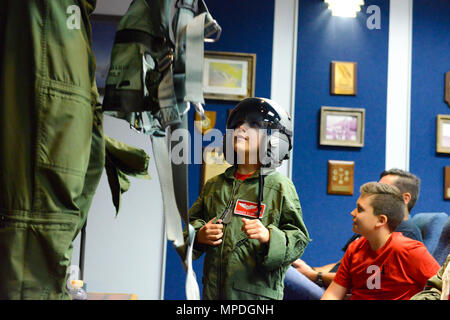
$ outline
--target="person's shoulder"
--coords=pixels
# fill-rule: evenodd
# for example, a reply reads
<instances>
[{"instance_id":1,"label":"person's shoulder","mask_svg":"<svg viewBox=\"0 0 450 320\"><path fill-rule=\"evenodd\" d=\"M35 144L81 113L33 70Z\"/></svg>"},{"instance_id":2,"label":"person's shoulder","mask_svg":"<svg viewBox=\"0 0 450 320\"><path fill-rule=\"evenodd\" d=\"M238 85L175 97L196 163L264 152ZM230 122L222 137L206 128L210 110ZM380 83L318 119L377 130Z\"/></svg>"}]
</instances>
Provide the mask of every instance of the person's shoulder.
<instances>
[{"instance_id":1,"label":"person's shoulder","mask_svg":"<svg viewBox=\"0 0 450 320\"><path fill-rule=\"evenodd\" d=\"M427 250L426 246L420 241L412 239L406 236L405 236L400 232L395 232L392 234L394 242L392 242L393 246L396 251L402 252L405 254L409 254L414 252L419 251Z\"/></svg>"},{"instance_id":2,"label":"person's shoulder","mask_svg":"<svg viewBox=\"0 0 450 320\"><path fill-rule=\"evenodd\" d=\"M277 171L276 171L266 176L264 182L264 186L281 192L285 192L295 190L295 187L291 179Z\"/></svg>"},{"instance_id":3,"label":"person's shoulder","mask_svg":"<svg viewBox=\"0 0 450 320\"><path fill-rule=\"evenodd\" d=\"M366 238L362 236L358 238L350 243L347 248L346 253L348 252L350 253L357 252L360 250L364 249L368 244L368 242Z\"/></svg>"},{"instance_id":4,"label":"person's shoulder","mask_svg":"<svg viewBox=\"0 0 450 320\"><path fill-rule=\"evenodd\" d=\"M227 180L227 177L226 172L224 172L222 173L212 177L206 181L204 186L203 187L205 190L209 190L213 188L217 188L224 184Z\"/></svg>"},{"instance_id":5,"label":"person's shoulder","mask_svg":"<svg viewBox=\"0 0 450 320\"><path fill-rule=\"evenodd\" d=\"M417 225L409 219L407 220L402 220L402 221L398 227L399 228L407 228L418 229Z\"/></svg>"},{"instance_id":6,"label":"person's shoulder","mask_svg":"<svg viewBox=\"0 0 450 320\"><path fill-rule=\"evenodd\" d=\"M397 231L406 230L412 230L415 232L420 232L420 230L418 226L413 222L409 219L410 220L403 220L397 228L396 232Z\"/></svg>"},{"instance_id":7,"label":"person's shoulder","mask_svg":"<svg viewBox=\"0 0 450 320\"><path fill-rule=\"evenodd\" d=\"M410 220L403 220L397 228L396 231L402 233L405 237L422 242L423 242L422 236L420 230L416 224Z\"/></svg>"}]
</instances>

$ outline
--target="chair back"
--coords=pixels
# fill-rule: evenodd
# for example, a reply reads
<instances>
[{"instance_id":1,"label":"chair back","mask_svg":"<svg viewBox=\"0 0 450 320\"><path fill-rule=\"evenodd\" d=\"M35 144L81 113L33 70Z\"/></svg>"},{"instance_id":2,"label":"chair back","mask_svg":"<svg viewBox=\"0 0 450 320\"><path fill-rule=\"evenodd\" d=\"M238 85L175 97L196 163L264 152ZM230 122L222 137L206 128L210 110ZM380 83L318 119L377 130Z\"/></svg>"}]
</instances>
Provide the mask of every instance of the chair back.
<instances>
[{"instance_id":1,"label":"chair back","mask_svg":"<svg viewBox=\"0 0 450 320\"><path fill-rule=\"evenodd\" d=\"M419 213L412 216L411 221L417 225L421 232L424 243L427 248L429 252L433 254L437 247L442 230L449 217L446 213L442 212L427 212L425 213Z\"/></svg>"},{"instance_id":2,"label":"chair back","mask_svg":"<svg viewBox=\"0 0 450 320\"><path fill-rule=\"evenodd\" d=\"M443 265L447 257L450 253L450 217L449 217L444 225L438 241L438 243L433 253L434 257L441 266Z\"/></svg>"}]
</instances>

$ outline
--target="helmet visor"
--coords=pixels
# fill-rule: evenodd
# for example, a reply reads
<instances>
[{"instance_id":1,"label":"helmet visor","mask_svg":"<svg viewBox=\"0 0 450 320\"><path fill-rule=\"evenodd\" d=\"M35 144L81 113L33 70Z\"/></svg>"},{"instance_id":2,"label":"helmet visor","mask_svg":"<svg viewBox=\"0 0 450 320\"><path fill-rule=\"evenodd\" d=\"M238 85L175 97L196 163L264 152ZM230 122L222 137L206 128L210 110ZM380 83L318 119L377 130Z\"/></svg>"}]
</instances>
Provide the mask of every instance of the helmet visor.
<instances>
[{"instance_id":1,"label":"helmet visor","mask_svg":"<svg viewBox=\"0 0 450 320\"><path fill-rule=\"evenodd\" d=\"M262 106L261 107L255 106L255 108L242 108L234 113L231 114L228 120L227 129L235 129L239 126L246 122L251 128L255 128L260 129L269 128L275 121L275 119L279 119L279 116L275 113Z\"/></svg>"}]
</instances>

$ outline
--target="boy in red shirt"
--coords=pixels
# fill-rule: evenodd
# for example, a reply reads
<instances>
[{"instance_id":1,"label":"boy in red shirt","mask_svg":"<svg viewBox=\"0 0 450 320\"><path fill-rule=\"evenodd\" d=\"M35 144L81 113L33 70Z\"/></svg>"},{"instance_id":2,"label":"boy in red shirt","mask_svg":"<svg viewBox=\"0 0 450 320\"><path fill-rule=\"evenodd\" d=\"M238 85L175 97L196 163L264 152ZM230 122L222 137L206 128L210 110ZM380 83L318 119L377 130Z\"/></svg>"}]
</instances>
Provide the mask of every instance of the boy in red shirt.
<instances>
[{"instance_id":1,"label":"boy in red shirt","mask_svg":"<svg viewBox=\"0 0 450 320\"><path fill-rule=\"evenodd\" d=\"M397 187L374 182L370 182L360 188L361 195L357 202L357 207L351 213L353 220L352 231L363 236L351 244L347 250L343 258L334 280L323 295L322 300L343 299L347 293L351 293L351 300L386 300L409 299L423 289L428 279L438 271L440 266L421 242L405 237L400 233L394 231L403 219L406 209L401 193Z\"/></svg>"}]
</instances>

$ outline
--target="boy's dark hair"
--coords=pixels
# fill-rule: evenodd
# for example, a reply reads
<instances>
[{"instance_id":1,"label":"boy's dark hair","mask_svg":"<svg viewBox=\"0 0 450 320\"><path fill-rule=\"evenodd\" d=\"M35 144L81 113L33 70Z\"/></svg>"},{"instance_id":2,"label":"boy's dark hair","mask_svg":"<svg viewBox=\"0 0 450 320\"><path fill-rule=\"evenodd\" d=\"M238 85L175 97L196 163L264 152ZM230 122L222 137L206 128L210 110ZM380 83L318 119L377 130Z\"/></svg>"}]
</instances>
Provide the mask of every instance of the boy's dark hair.
<instances>
[{"instance_id":1,"label":"boy's dark hair","mask_svg":"<svg viewBox=\"0 0 450 320\"><path fill-rule=\"evenodd\" d=\"M386 170L381 173L380 179L387 175L393 175L398 177L393 184L400 190L402 194L405 193L410 193L411 197L407 207L409 213L411 212L417 201L419 197L420 191L420 185L421 181L417 176L409 172L399 169L393 168L395 169Z\"/></svg>"},{"instance_id":2,"label":"boy's dark hair","mask_svg":"<svg viewBox=\"0 0 450 320\"><path fill-rule=\"evenodd\" d=\"M370 202L370 204L373 208L374 215L378 216L382 214L387 217L387 223L390 231L393 233L403 220L407 209L403 199L401 191L396 186L384 184L376 182L370 182L360 186L360 194L366 196L373 196Z\"/></svg>"}]
</instances>

